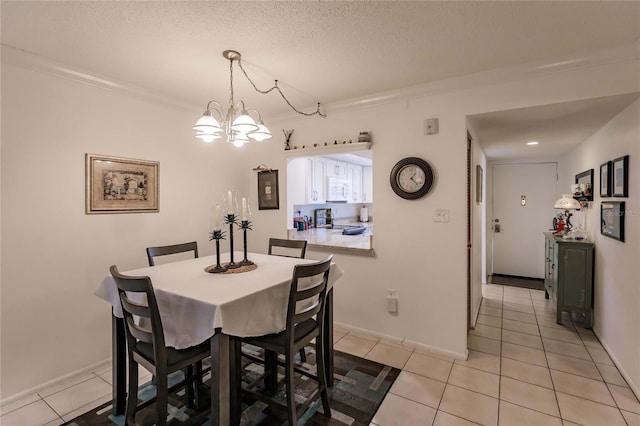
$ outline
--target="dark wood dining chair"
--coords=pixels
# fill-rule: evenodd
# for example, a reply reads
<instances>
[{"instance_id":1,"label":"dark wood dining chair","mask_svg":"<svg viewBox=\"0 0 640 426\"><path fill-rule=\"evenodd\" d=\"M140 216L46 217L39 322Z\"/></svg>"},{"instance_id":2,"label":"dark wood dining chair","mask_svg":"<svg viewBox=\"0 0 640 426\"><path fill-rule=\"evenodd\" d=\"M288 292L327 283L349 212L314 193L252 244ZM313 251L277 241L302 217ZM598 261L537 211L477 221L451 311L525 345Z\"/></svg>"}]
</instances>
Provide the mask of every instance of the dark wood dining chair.
<instances>
[{"instance_id":1,"label":"dark wood dining chair","mask_svg":"<svg viewBox=\"0 0 640 426\"><path fill-rule=\"evenodd\" d=\"M291 240L275 238L269 238L269 244L268 255L275 255L287 257L301 258L305 258L307 244L307 240Z\"/></svg>"},{"instance_id":2,"label":"dark wood dining chair","mask_svg":"<svg viewBox=\"0 0 640 426\"><path fill-rule=\"evenodd\" d=\"M163 246L150 247L146 248L147 257L148 257L149 266L155 266L154 258L162 256L176 254L193 251L194 258L198 258L198 251L197 242L193 241L193 242L182 243L178 244Z\"/></svg>"},{"instance_id":3,"label":"dark wood dining chair","mask_svg":"<svg viewBox=\"0 0 640 426\"><path fill-rule=\"evenodd\" d=\"M269 245L268 254L286 257L291 257L304 259L306 254L307 240L291 240L275 238L269 238ZM299 351L301 363L307 361L305 348L303 346Z\"/></svg>"},{"instance_id":4,"label":"dark wood dining chair","mask_svg":"<svg viewBox=\"0 0 640 426\"><path fill-rule=\"evenodd\" d=\"M272 407L282 405L261 390L262 385L258 379L246 387L242 387L242 362L240 357L241 343L246 343L276 354L284 354L284 359L286 398L286 408L289 425L296 425L299 418L316 398L320 395L325 416L331 417L325 369L324 345L332 342L324 342L323 335L325 304L329 272L333 255L330 255L322 261L294 266L288 302L285 330L279 333L255 337L232 337L232 347L235 354L232 358L236 364L233 370L232 383L236 393L234 397L236 402L232 407L236 419L240 419L240 403L243 395L248 395L257 400L267 403ZM295 354L303 347L311 343L314 338L316 343L316 373L297 367L294 361ZM295 372L318 381L318 386L301 405L297 407L295 389ZM266 387L274 389L277 381L277 358L274 358L275 364L265 364L265 384L270 382L274 385ZM296 310L298 303L306 307L301 310ZM304 278L305 283L300 286L300 280Z\"/></svg>"},{"instance_id":5,"label":"dark wood dining chair","mask_svg":"<svg viewBox=\"0 0 640 426\"><path fill-rule=\"evenodd\" d=\"M171 255L190 252L193 252L193 257L198 259L198 250L197 241L183 243L171 245L150 247L146 248L149 266L155 266L155 258L158 257ZM196 365L197 370L195 374L202 374L207 372L211 369L208 366L203 372L201 369L201 362ZM154 375L151 382L156 385L156 378Z\"/></svg>"},{"instance_id":6,"label":"dark wood dining chair","mask_svg":"<svg viewBox=\"0 0 640 426\"><path fill-rule=\"evenodd\" d=\"M192 406L194 401L199 401L202 376L195 373L193 366L210 356L210 342L207 340L199 345L180 350L165 346L163 328L151 280L148 276L133 277L120 274L115 264L109 270L116 284L123 313L128 355L128 387L125 424L134 426L136 411L156 401L157 425L167 425L168 383L168 375L179 370L186 370L184 386L186 387L187 403ZM138 406L138 365L142 366L156 377L157 397ZM141 320L136 323L134 316Z\"/></svg>"}]
</instances>

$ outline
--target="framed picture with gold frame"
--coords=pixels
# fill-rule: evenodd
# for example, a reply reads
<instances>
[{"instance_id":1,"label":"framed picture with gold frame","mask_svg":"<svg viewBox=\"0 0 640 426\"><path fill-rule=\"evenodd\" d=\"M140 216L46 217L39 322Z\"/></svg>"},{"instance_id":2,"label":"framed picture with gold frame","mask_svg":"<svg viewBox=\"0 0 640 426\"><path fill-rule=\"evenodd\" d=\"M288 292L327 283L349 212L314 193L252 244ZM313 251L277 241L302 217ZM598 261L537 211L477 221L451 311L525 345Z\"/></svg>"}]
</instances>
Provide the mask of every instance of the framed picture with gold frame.
<instances>
[{"instance_id":1,"label":"framed picture with gold frame","mask_svg":"<svg viewBox=\"0 0 640 426\"><path fill-rule=\"evenodd\" d=\"M159 212L159 162L153 161L108 156L92 154L85 154L86 199L85 214Z\"/></svg>"}]
</instances>

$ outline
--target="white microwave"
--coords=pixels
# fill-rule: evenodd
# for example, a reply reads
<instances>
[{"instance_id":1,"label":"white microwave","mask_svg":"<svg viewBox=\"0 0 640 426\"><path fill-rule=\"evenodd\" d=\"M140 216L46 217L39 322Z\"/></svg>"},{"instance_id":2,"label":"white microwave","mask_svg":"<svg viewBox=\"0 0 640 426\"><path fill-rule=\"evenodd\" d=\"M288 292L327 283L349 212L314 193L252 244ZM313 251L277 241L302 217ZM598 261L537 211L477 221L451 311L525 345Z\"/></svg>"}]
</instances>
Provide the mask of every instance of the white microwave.
<instances>
[{"instance_id":1,"label":"white microwave","mask_svg":"<svg viewBox=\"0 0 640 426\"><path fill-rule=\"evenodd\" d=\"M327 202L347 202L349 198L350 190L350 183L344 179L333 177L327 177Z\"/></svg>"}]
</instances>

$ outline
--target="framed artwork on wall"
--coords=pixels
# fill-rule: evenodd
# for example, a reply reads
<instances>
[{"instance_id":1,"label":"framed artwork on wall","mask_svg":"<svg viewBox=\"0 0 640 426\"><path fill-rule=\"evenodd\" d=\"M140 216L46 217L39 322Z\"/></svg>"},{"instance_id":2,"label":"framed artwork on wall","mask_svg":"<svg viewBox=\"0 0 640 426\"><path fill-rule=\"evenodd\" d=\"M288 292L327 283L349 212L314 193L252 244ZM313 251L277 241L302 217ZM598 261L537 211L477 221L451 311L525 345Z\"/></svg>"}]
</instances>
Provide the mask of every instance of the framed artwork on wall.
<instances>
[{"instance_id":1,"label":"framed artwork on wall","mask_svg":"<svg viewBox=\"0 0 640 426\"><path fill-rule=\"evenodd\" d=\"M611 197L611 174L612 166L611 168L612 161L607 161L609 162L603 163L600 167L600 197Z\"/></svg>"},{"instance_id":2,"label":"framed artwork on wall","mask_svg":"<svg viewBox=\"0 0 640 426\"><path fill-rule=\"evenodd\" d=\"M483 199L483 169L481 165L476 165L476 202L478 203L482 203Z\"/></svg>"},{"instance_id":3,"label":"framed artwork on wall","mask_svg":"<svg viewBox=\"0 0 640 426\"><path fill-rule=\"evenodd\" d=\"M580 191L574 194L574 198L584 201L593 201L593 181L594 169L590 169L576 175L575 176L575 184L579 185Z\"/></svg>"},{"instance_id":4,"label":"framed artwork on wall","mask_svg":"<svg viewBox=\"0 0 640 426\"><path fill-rule=\"evenodd\" d=\"M86 154L85 158L86 214L159 212L159 162L91 154Z\"/></svg>"},{"instance_id":5,"label":"framed artwork on wall","mask_svg":"<svg viewBox=\"0 0 640 426\"><path fill-rule=\"evenodd\" d=\"M258 206L259 210L279 209L279 198L278 175L278 170L267 170L258 172Z\"/></svg>"},{"instance_id":6,"label":"framed artwork on wall","mask_svg":"<svg viewBox=\"0 0 640 426\"><path fill-rule=\"evenodd\" d=\"M624 224L625 202L615 201L607 201L601 203L601 234L620 241L624 243Z\"/></svg>"},{"instance_id":7,"label":"framed artwork on wall","mask_svg":"<svg viewBox=\"0 0 640 426\"><path fill-rule=\"evenodd\" d=\"M625 156L617 158L612 161L612 195L615 197L628 197L628 168L629 156L625 154Z\"/></svg>"}]
</instances>

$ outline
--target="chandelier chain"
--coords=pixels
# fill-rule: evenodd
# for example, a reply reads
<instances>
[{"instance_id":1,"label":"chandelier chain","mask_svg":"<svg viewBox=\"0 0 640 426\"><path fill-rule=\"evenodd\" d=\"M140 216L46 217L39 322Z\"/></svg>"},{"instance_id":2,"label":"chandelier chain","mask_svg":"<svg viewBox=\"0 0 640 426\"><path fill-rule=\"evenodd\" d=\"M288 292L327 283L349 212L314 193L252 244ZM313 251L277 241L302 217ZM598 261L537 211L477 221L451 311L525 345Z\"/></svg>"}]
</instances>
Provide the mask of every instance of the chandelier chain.
<instances>
[{"instance_id":1,"label":"chandelier chain","mask_svg":"<svg viewBox=\"0 0 640 426\"><path fill-rule=\"evenodd\" d=\"M230 106L233 106L234 98L233 79L233 60L230 60L230 101L229 99Z\"/></svg>"},{"instance_id":2,"label":"chandelier chain","mask_svg":"<svg viewBox=\"0 0 640 426\"><path fill-rule=\"evenodd\" d=\"M281 90L278 85L278 80L275 80L274 86L266 90L260 90L252 80L247 73L243 67L240 58L237 59L240 68L247 79L251 84L256 91L262 94L268 94L274 90L277 90L280 95L286 103L290 106L292 110L301 115L308 116L318 115L322 117L326 117L326 115L320 111L320 104L318 101L316 111L309 113L302 111L298 110L288 99ZM232 88L232 97L233 95L233 86ZM231 65L233 61L230 61Z\"/></svg>"}]
</instances>

